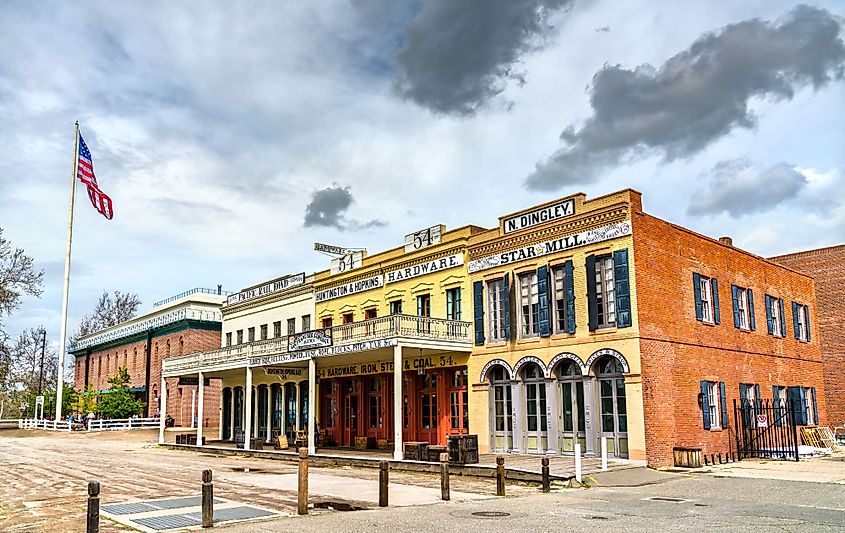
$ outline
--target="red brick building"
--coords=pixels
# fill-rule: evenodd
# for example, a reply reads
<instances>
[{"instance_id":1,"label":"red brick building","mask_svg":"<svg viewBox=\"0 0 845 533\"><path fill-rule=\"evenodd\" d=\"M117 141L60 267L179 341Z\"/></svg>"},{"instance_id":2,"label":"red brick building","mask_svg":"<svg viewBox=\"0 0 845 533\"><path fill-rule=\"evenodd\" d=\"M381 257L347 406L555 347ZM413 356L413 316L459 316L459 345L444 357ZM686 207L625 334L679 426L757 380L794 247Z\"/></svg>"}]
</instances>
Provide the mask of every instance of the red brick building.
<instances>
[{"instance_id":1,"label":"red brick building","mask_svg":"<svg viewBox=\"0 0 845 533\"><path fill-rule=\"evenodd\" d=\"M843 325L845 321L845 257L845 244L773 257L771 260L811 275L815 278L818 310L816 318L821 340L821 352L824 365L825 398L827 405L828 423L835 426L845 425L845 329Z\"/></svg>"},{"instance_id":2,"label":"red brick building","mask_svg":"<svg viewBox=\"0 0 845 533\"><path fill-rule=\"evenodd\" d=\"M225 297L215 291L204 289L195 289L157 303L151 311L128 321L81 338L67 351L75 356L74 373L74 388L80 392L90 386L97 391L109 390L108 380L121 367L126 367L129 373L131 391L146 404L143 416L158 416L162 361L170 357L216 348L221 345L221 318L220 309ZM188 378L168 380L167 414L174 418L177 426L191 426L196 412L197 386ZM217 426L216 414L219 404L219 382L215 380L206 385L212 388L205 393L205 425Z\"/></svg>"}]
</instances>

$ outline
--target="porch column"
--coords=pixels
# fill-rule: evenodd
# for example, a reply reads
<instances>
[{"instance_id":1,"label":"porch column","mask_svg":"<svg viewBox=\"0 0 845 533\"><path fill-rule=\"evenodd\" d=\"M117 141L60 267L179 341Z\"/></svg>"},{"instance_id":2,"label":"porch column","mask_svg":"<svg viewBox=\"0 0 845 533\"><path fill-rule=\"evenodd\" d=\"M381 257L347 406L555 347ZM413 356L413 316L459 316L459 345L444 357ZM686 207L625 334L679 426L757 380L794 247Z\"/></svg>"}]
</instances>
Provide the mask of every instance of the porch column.
<instances>
[{"instance_id":1,"label":"porch column","mask_svg":"<svg viewBox=\"0 0 845 533\"><path fill-rule=\"evenodd\" d=\"M316 392L316 363L314 357L308 360L308 401L307 426L307 446L309 455L315 454L316 450L315 445L316 439L315 410L316 404L315 400Z\"/></svg>"},{"instance_id":2,"label":"porch column","mask_svg":"<svg viewBox=\"0 0 845 533\"><path fill-rule=\"evenodd\" d=\"M204 402L204 376L203 372L198 372L198 390L197 399L198 403L197 408L197 446L202 446L203 432Z\"/></svg>"},{"instance_id":3,"label":"porch column","mask_svg":"<svg viewBox=\"0 0 845 533\"><path fill-rule=\"evenodd\" d=\"M251 449L252 426L252 377L252 367L246 367L246 379L244 395L244 399L245 411L243 432L244 436L244 445L243 449L247 450Z\"/></svg>"},{"instance_id":4,"label":"porch column","mask_svg":"<svg viewBox=\"0 0 845 533\"><path fill-rule=\"evenodd\" d=\"M525 407L523 401L523 389L521 380L511 381L512 397L512 413L513 435L513 446L511 451L515 453L521 453L524 439L524 425L522 415Z\"/></svg>"},{"instance_id":5,"label":"porch column","mask_svg":"<svg viewBox=\"0 0 845 533\"><path fill-rule=\"evenodd\" d=\"M403 404L402 355L402 347L398 343L393 349L393 378L394 404L393 409L394 419L393 423L394 427L394 460L402 460L404 457L403 442L403 413L402 408Z\"/></svg>"},{"instance_id":6,"label":"porch column","mask_svg":"<svg viewBox=\"0 0 845 533\"><path fill-rule=\"evenodd\" d=\"M272 383L267 385L266 419L267 428L266 433L266 443L270 443L272 438L272 421L273 417L272 406Z\"/></svg>"},{"instance_id":7,"label":"porch column","mask_svg":"<svg viewBox=\"0 0 845 533\"><path fill-rule=\"evenodd\" d=\"M550 380L545 383L546 391L546 401L547 435L548 443L545 452L549 454L559 454L560 424L558 413L560 413L559 398L559 388L557 380Z\"/></svg>"},{"instance_id":8,"label":"porch column","mask_svg":"<svg viewBox=\"0 0 845 533\"><path fill-rule=\"evenodd\" d=\"M160 397L159 402L160 416L159 439L159 444L165 444L165 429L166 407L166 395L167 397L166 380L163 374L161 380Z\"/></svg>"},{"instance_id":9,"label":"porch column","mask_svg":"<svg viewBox=\"0 0 845 533\"><path fill-rule=\"evenodd\" d=\"M596 405L596 380L593 376L584 380L584 398L585 430L586 446L585 455L591 456L595 456L596 450L597 433L600 427L600 421L599 412Z\"/></svg>"}]
</instances>

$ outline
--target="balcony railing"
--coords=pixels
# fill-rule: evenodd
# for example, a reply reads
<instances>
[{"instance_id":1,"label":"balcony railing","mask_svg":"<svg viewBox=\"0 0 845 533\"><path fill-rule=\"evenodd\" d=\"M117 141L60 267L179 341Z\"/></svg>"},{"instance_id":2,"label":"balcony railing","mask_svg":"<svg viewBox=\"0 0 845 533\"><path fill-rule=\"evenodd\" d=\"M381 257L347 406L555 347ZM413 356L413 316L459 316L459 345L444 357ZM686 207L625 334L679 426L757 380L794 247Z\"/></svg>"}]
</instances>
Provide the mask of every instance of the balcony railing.
<instances>
[{"instance_id":1,"label":"balcony railing","mask_svg":"<svg viewBox=\"0 0 845 533\"><path fill-rule=\"evenodd\" d=\"M197 287L159 301L153 304L154 308L180 299L195 294L203 294L227 296L233 293L231 291L227 291Z\"/></svg>"}]
</instances>

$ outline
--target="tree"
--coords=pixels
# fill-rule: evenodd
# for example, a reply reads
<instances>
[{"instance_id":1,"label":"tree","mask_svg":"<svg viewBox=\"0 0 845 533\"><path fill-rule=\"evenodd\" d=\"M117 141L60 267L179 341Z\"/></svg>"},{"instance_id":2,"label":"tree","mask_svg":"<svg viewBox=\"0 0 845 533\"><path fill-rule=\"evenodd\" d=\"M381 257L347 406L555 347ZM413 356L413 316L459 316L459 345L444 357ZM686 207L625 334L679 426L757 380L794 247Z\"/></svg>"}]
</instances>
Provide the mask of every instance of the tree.
<instances>
[{"instance_id":1,"label":"tree","mask_svg":"<svg viewBox=\"0 0 845 533\"><path fill-rule=\"evenodd\" d=\"M44 394L50 391L55 391L58 372L58 352L48 345L44 353L42 369L43 326L24 331L13 344L7 346L5 356L4 349L0 346L0 357L6 357L7 365L0 364L0 378L4 378L0 384L0 388L8 392L9 400L19 404L24 402L27 406L27 413L34 414L35 404L35 398L39 393ZM45 414L49 412L45 403Z\"/></svg>"},{"instance_id":2,"label":"tree","mask_svg":"<svg viewBox=\"0 0 845 533\"><path fill-rule=\"evenodd\" d=\"M84 391L73 391L72 400L70 406L70 410L83 417L90 413L94 412L96 407L96 403L100 395L94 390L92 385L89 384Z\"/></svg>"},{"instance_id":3,"label":"tree","mask_svg":"<svg viewBox=\"0 0 845 533\"><path fill-rule=\"evenodd\" d=\"M113 296L104 290L93 311L90 315L84 315L77 330L72 337L73 341L96 332L104 328L114 326L133 318L141 304L137 294L114 291Z\"/></svg>"},{"instance_id":4,"label":"tree","mask_svg":"<svg viewBox=\"0 0 845 533\"><path fill-rule=\"evenodd\" d=\"M127 418L141 413L145 407L145 403L137 399L131 394L129 386L130 378L128 371L126 367L119 367L117 371L108 381L110 385L108 392L102 394L99 398L96 405L96 412L106 419L114 419Z\"/></svg>"},{"instance_id":5,"label":"tree","mask_svg":"<svg viewBox=\"0 0 845 533\"><path fill-rule=\"evenodd\" d=\"M43 271L34 271L33 266L33 259L25 254L24 250L19 248L12 249L11 243L4 238L2 228L0 228L0 318L11 313L19 307L23 293L38 297L42 294Z\"/></svg>"}]
</instances>

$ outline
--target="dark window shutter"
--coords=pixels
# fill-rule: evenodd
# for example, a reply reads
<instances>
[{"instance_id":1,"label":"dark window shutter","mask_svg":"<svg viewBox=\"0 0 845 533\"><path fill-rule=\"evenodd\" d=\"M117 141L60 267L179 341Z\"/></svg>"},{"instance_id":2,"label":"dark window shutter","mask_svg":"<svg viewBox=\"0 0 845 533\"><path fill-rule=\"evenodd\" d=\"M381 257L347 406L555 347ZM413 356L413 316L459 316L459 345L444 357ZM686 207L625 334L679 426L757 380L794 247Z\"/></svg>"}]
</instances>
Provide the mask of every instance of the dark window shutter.
<instances>
[{"instance_id":1,"label":"dark window shutter","mask_svg":"<svg viewBox=\"0 0 845 533\"><path fill-rule=\"evenodd\" d=\"M780 323L781 329L780 333L782 337L785 337L786 333L785 317L784 310L784 306L783 299L779 297L778 302L780 314Z\"/></svg>"},{"instance_id":2,"label":"dark window shutter","mask_svg":"<svg viewBox=\"0 0 845 533\"><path fill-rule=\"evenodd\" d=\"M750 427L750 407L747 400L747 385L743 383L740 383L740 407L743 419L743 423L745 427Z\"/></svg>"},{"instance_id":3,"label":"dark window shutter","mask_svg":"<svg viewBox=\"0 0 845 533\"><path fill-rule=\"evenodd\" d=\"M790 416L794 424L801 425L801 413L803 409L801 409L800 395L801 387L791 386L787 388L787 403Z\"/></svg>"},{"instance_id":4,"label":"dark window shutter","mask_svg":"<svg viewBox=\"0 0 845 533\"><path fill-rule=\"evenodd\" d=\"M567 322L567 332L573 335L576 331L575 308L574 276L573 275L573 262L569 260L564 264L565 274L565 287Z\"/></svg>"},{"instance_id":5,"label":"dark window shutter","mask_svg":"<svg viewBox=\"0 0 845 533\"><path fill-rule=\"evenodd\" d=\"M591 255L586 258L585 265L586 269L588 306L589 328L590 331L595 331L598 325L597 320L598 311L597 306L596 279L595 255Z\"/></svg>"},{"instance_id":6,"label":"dark window shutter","mask_svg":"<svg viewBox=\"0 0 845 533\"><path fill-rule=\"evenodd\" d=\"M483 345L485 341L484 322L484 312L485 306L483 294L483 281L475 281L473 284L473 299L474 321L475 345Z\"/></svg>"},{"instance_id":7,"label":"dark window shutter","mask_svg":"<svg viewBox=\"0 0 845 533\"><path fill-rule=\"evenodd\" d=\"M615 289L617 320L617 327L622 328L631 326L632 322L630 296L628 259L628 249L614 251L613 255L614 267Z\"/></svg>"},{"instance_id":8,"label":"dark window shutter","mask_svg":"<svg viewBox=\"0 0 845 533\"><path fill-rule=\"evenodd\" d=\"M806 332L806 339L809 343L811 340L811 331L810 324L809 309L807 305L804 305L805 326Z\"/></svg>"},{"instance_id":9,"label":"dark window shutter","mask_svg":"<svg viewBox=\"0 0 845 533\"><path fill-rule=\"evenodd\" d=\"M697 273L693 273L694 294L695 308L695 315L697 320L702 321L703 319L702 297L700 291L700 275Z\"/></svg>"},{"instance_id":10,"label":"dark window shutter","mask_svg":"<svg viewBox=\"0 0 845 533\"><path fill-rule=\"evenodd\" d=\"M709 409L709 390L707 381L701 381L702 404L703 426L705 430L710 430L711 424Z\"/></svg>"},{"instance_id":11,"label":"dark window shutter","mask_svg":"<svg viewBox=\"0 0 845 533\"><path fill-rule=\"evenodd\" d=\"M807 424L806 390L802 387L798 387L799 402L800 402L798 407L799 415L798 424L803 425Z\"/></svg>"},{"instance_id":12,"label":"dark window shutter","mask_svg":"<svg viewBox=\"0 0 845 533\"><path fill-rule=\"evenodd\" d=\"M720 308L719 303L718 280L715 278L711 278L711 288L713 296L714 318L714 324L720 324Z\"/></svg>"},{"instance_id":13,"label":"dark window shutter","mask_svg":"<svg viewBox=\"0 0 845 533\"><path fill-rule=\"evenodd\" d=\"M795 339L799 339L799 319L798 304L793 301L792 306L793 321L794 335Z\"/></svg>"},{"instance_id":14,"label":"dark window shutter","mask_svg":"<svg viewBox=\"0 0 845 533\"><path fill-rule=\"evenodd\" d=\"M510 275L506 273L503 279L503 289L504 287L502 298L504 332L504 336L507 340L511 339L510 295L510 288L509 279Z\"/></svg>"},{"instance_id":15,"label":"dark window shutter","mask_svg":"<svg viewBox=\"0 0 845 533\"><path fill-rule=\"evenodd\" d=\"M754 385L755 395L755 405L759 407L760 406L762 406L761 392L759 383Z\"/></svg>"},{"instance_id":16,"label":"dark window shutter","mask_svg":"<svg viewBox=\"0 0 845 533\"><path fill-rule=\"evenodd\" d=\"M765 298L765 302L767 322L767 326L768 334L772 335L774 334L773 325L773 318L771 310L771 305L772 297L766 293Z\"/></svg>"},{"instance_id":17,"label":"dark window shutter","mask_svg":"<svg viewBox=\"0 0 845 533\"><path fill-rule=\"evenodd\" d=\"M818 416L818 412L816 392L816 388L812 386L811 390L812 398L812 405L814 417L815 425L820 425Z\"/></svg>"},{"instance_id":18,"label":"dark window shutter","mask_svg":"<svg viewBox=\"0 0 845 533\"><path fill-rule=\"evenodd\" d=\"M721 413L721 426L723 429L728 427L728 416L726 394L726 387L724 382L719 382L720 393Z\"/></svg>"},{"instance_id":19,"label":"dark window shutter","mask_svg":"<svg viewBox=\"0 0 845 533\"><path fill-rule=\"evenodd\" d=\"M783 423L782 418L782 414L779 408L779 388L776 384L772 388L773 399L773 403L772 403L775 422L776 426L781 426Z\"/></svg>"},{"instance_id":20,"label":"dark window shutter","mask_svg":"<svg viewBox=\"0 0 845 533\"><path fill-rule=\"evenodd\" d=\"M751 288L746 289L748 307L749 319L750 330L755 332L756 326L755 315L753 297L753 292Z\"/></svg>"},{"instance_id":21,"label":"dark window shutter","mask_svg":"<svg viewBox=\"0 0 845 533\"><path fill-rule=\"evenodd\" d=\"M548 267L544 265L539 267L537 271L538 283L538 309L539 331L541 337L550 337L549 304L548 279Z\"/></svg>"},{"instance_id":22,"label":"dark window shutter","mask_svg":"<svg viewBox=\"0 0 845 533\"><path fill-rule=\"evenodd\" d=\"M739 295L739 288L735 285L731 285L732 301L733 308L734 326L739 329L741 323L740 320Z\"/></svg>"}]
</instances>

